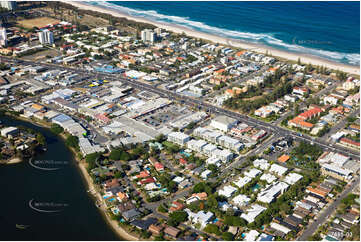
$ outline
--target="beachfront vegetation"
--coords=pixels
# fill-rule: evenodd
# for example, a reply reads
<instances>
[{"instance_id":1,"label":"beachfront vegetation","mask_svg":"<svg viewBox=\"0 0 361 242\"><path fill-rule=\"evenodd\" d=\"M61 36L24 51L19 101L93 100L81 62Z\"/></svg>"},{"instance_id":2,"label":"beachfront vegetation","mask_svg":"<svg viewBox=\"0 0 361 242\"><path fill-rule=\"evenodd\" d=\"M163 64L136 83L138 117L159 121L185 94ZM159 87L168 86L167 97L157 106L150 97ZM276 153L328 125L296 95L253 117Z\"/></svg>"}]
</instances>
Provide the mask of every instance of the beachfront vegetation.
<instances>
[{"instance_id":1,"label":"beachfront vegetation","mask_svg":"<svg viewBox=\"0 0 361 242\"><path fill-rule=\"evenodd\" d=\"M78 151L79 149L79 140L77 136L69 135L68 135L66 139L65 144L70 147L73 148Z\"/></svg>"},{"instance_id":2,"label":"beachfront vegetation","mask_svg":"<svg viewBox=\"0 0 361 242\"><path fill-rule=\"evenodd\" d=\"M51 126L50 130L55 134L57 134L57 135L63 132L64 130L60 125L53 123Z\"/></svg>"}]
</instances>

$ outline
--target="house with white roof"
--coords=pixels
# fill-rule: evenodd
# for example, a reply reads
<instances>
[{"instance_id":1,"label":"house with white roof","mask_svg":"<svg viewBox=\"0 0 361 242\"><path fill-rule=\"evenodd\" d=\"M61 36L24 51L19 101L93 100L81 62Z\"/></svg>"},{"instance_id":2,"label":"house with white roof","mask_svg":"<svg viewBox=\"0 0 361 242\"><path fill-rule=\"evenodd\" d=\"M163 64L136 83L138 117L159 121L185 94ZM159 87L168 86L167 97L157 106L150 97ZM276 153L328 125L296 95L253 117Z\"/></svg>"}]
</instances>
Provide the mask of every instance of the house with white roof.
<instances>
[{"instance_id":1,"label":"house with white roof","mask_svg":"<svg viewBox=\"0 0 361 242\"><path fill-rule=\"evenodd\" d=\"M265 181L269 184L273 182L277 179L274 175L268 173L264 173L260 178L260 180L264 180Z\"/></svg>"},{"instance_id":2,"label":"house with white roof","mask_svg":"<svg viewBox=\"0 0 361 242\"><path fill-rule=\"evenodd\" d=\"M241 218L245 219L248 223L250 223L254 222L255 218L259 215L264 211L268 208L266 208L257 204L253 204L251 207L246 210L246 212L242 213Z\"/></svg>"},{"instance_id":3,"label":"house with white roof","mask_svg":"<svg viewBox=\"0 0 361 242\"><path fill-rule=\"evenodd\" d=\"M259 201L265 203L270 203L274 201L276 197L285 192L289 186L289 185L283 182L276 182L276 183L269 185L258 194L257 199Z\"/></svg>"},{"instance_id":4,"label":"house with white roof","mask_svg":"<svg viewBox=\"0 0 361 242\"><path fill-rule=\"evenodd\" d=\"M244 173L244 175L250 177L250 178L254 178L263 172L260 171L260 170L253 168L248 171Z\"/></svg>"},{"instance_id":5,"label":"house with white roof","mask_svg":"<svg viewBox=\"0 0 361 242\"><path fill-rule=\"evenodd\" d=\"M208 211L206 214L204 211L200 211L196 213L194 213L190 210L188 208L184 210L188 215L188 219L193 223L191 224L195 224L199 223L201 226L201 228L204 228L212 219L214 215L213 213Z\"/></svg>"},{"instance_id":6,"label":"house with white roof","mask_svg":"<svg viewBox=\"0 0 361 242\"><path fill-rule=\"evenodd\" d=\"M270 165L267 160L263 159L257 159L253 161L253 165L258 168L263 170L267 170L270 166Z\"/></svg>"},{"instance_id":7,"label":"house with white roof","mask_svg":"<svg viewBox=\"0 0 361 242\"><path fill-rule=\"evenodd\" d=\"M212 173L212 171L211 171L207 169L208 170L203 171L200 176L202 177L200 178L207 179Z\"/></svg>"},{"instance_id":8,"label":"house with white roof","mask_svg":"<svg viewBox=\"0 0 361 242\"><path fill-rule=\"evenodd\" d=\"M270 170L268 171L275 173L279 176L281 176L289 169L282 166L276 164L272 164Z\"/></svg>"},{"instance_id":9,"label":"house with white roof","mask_svg":"<svg viewBox=\"0 0 361 242\"><path fill-rule=\"evenodd\" d=\"M218 167L220 167L222 164L220 159L216 157L211 157L207 159L206 162L207 165L213 164L217 166Z\"/></svg>"},{"instance_id":10,"label":"house with white roof","mask_svg":"<svg viewBox=\"0 0 361 242\"><path fill-rule=\"evenodd\" d=\"M218 191L218 194L227 197L225 198L230 198L237 190L238 189L230 185L226 185L228 186L225 186L221 189Z\"/></svg>"},{"instance_id":11,"label":"house with white roof","mask_svg":"<svg viewBox=\"0 0 361 242\"><path fill-rule=\"evenodd\" d=\"M238 195L232 199L232 202L236 205L240 207L248 205L248 204L251 199L245 195L244 194L240 194Z\"/></svg>"},{"instance_id":12,"label":"house with white roof","mask_svg":"<svg viewBox=\"0 0 361 242\"><path fill-rule=\"evenodd\" d=\"M288 228L280 224L273 222L271 222L270 225L271 228L281 232L285 234L288 234L291 230Z\"/></svg>"},{"instance_id":13,"label":"house with white roof","mask_svg":"<svg viewBox=\"0 0 361 242\"><path fill-rule=\"evenodd\" d=\"M252 178L247 176L243 177L241 177L236 181L233 182L236 186L240 188L242 187L251 181L252 181Z\"/></svg>"},{"instance_id":14,"label":"house with white roof","mask_svg":"<svg viewBox=\"0 0 361 242\"><path fill-rule=\"evenodd\" d=\"M294 184L303 178L303 176L297 173L290 173L285 177L284 182L286 182L288 184L292 185Z\"/></svg>"},{"instance_id":15,"label":"house with white roof","mask_svg":"<svg viewBox=\"0 0 361 242\"><path fill-rule=\"evenodd\" d=\"M187 148L188 148L195 151L199 152L203 152L203 148L208 144L206 141L202 140L196 140L194 139L187 142Z\"/></svg>"},{"instance_id":16,"label":"house with white roof","mask_svg":"<svg viewBox=\"0 0 361 242\"><path fill-rule=\"evenodd\" d=\"M252 230L248 232L244 238L244 241L256 241L257 237L259 236L259 232L256 231L256 230Z\"/></svg>"}]
</instances>

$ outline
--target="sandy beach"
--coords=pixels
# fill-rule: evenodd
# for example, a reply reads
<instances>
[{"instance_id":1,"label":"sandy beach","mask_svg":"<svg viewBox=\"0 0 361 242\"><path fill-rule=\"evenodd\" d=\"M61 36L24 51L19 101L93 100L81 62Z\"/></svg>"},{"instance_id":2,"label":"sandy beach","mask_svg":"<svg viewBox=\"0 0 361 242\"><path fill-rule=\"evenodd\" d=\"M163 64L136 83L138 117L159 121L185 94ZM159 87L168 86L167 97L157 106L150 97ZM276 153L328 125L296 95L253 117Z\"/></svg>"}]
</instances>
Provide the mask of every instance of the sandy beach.
<instances>
[{"instance_id":1,"label":"sandy beach","mask_svg":"<svg viewBox=\"0 0 361 242\"><path fill-rule=\"evenodd\" d=\"M301 62L306 64L310 63L314 65L325 66L332 69L337 70L343 71L351 74L360 75L360 67L335 62L325 59L311 55L302 54L284 51L273 48L268 46L257 44L245 42L239 40L222 37L197 31L181 26L157 22L149 20L144 18L131 16L125 13L101 7L93 6L89 4L82 2L71 2L66 1L66 3L71 4L76 7L80 9L96 11L105 13L110 14L116 17L123 17L134 21L152 24L163 29L177 33L185 33L186 35L194 37L211 41L215 43L232 46L238 48L246 49L265 54L266 52L271 55L277 57L283 58L289 60L296 61L300 58Z\"/></svg>"}]
</instances>

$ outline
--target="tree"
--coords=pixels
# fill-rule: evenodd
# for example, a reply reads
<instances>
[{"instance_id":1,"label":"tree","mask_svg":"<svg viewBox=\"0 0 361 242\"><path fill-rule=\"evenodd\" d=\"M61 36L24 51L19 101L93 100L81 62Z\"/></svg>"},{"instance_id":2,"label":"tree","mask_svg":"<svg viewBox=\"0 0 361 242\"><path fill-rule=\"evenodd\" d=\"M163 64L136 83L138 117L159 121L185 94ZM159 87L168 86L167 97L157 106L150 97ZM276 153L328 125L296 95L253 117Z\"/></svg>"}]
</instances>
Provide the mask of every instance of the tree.
<instances>
[{"instance_id":1,"label":"tree","mask_svg":"<svg viewBox=\"0 0 361 242\"><path fill-rule=\"evenodd\" d=\"M216 234L217 235L221 235L221 233L218 226L214 224L209 224L205 227L204 231L208 233Z\"/></svg>"},{"instance_id":2,"label":"tree","mask_svg":"<svg viewBox=\"0 0 361 242\"><path fill-rule=\"evenodd\" d=\"M168 191L173 193L177 191L178 186L176 182L172 181L170 181L167 186L167 189Z\"/></svg>"},{"instance_id":3,"label":"tree","mask_svg":"<svg viewBox=\"0 0 361 242\"><path fill-rule=\"evenodd\" d=\"M225 241L232 241L233 239L233 234L229 232L224 232L222 235L222 239Z\"/></svg>"},{"instance_id":4,"label":"tree","mask_svg":"<svg viewBox=\"0 0 361 242\"><path fill-rule=\"evenodd\" d=\"M212 194L212 188L208 185L203 182L199 182L201 183L197 183L193 188L193 193L196 193L205 192L209 195Z\"/></svg>"},{"instance_id":5,"label":"tree","mask_svg":"<svg viewBox=\"0 0 361 242\"><path fill-rule=\"evenodd\" d=\"M121 152L123 152L119 149L114 149L110 152L109 159L115 161L120 160Z\"/></svg>"},{"instance_id":6,"label":"tree","mask_svg":"<svg viewBox=\"0 0 361 242\"><path fill-rule=\"evenodd\" d=\"M161 143L165 141L166 141L167 138L166 137L164 134L162 134L158 135L155 139L155 141Z\"/></svg>"},{"instance_id":7,"label":"tree","mask_svg":"<svg viewBox=\"0 0 361 242\"><path fill-rule=\"evenodd\" d=\"M183 222L187 221L188 217L188 216L187 212L183 211L176 211L169 214L170 219L177 223L178 224L182 222Z\"/></svg>"},{"instance_id":8,"label":"tree","mask_svg":"<svg viewBox=\"0 0 361 242\"><path fill-rule=\"evenodd\" d=\"M120 156L120 160L128 161L132 159L131 158L130 154L125 151L122 151Z\"/></svg>"},{"instance_id":9,"label":"tree","mask_svg":"<svg viewBox=\"0 0 361 242\"><path fill-rule=\"evenodd\" d=\"M94 152L96 153L92 153L85 156L85 161L88 163L94 162L100 157L100 153Z\"/></svg>"},{"instance_id":10,"label":"tree","mask_svg":"<svg viewBox=\"0 0 361 242\"><path fill-rule=\"evenodd\" d=\"M167 210L162 204L158 206L157 210L162 213L165 213L169 211Z\"/></svg>"},{"instance_id":11,"label":"tree","mask_svg":"<svg viewBox=\"0 0 361 242\"><path fill-rule=\"evenodd\" d=\"M114 175L114 177L118 179L119 178L125 177L124 176L125 174L120 171L116 171Z\"/></svg>"},{"instance_id":12,"label":"tree","mask_svg":"<svg viewBox=\"0 0 361 242\"><path fill-rule=\"evenodd\" d=\"M41 145L44 146L46 144L46 140L44 136L40 133L38 133L36 137L37 142Z\"/></svg>"},{"instance_id":13,"label":"tree","mask_svg":"<svg viewBox=\"0 0 361 242\"><path fill-rule=\"evenodd\" d=\"M218 208L218 202L214 195L212 195L208 197L207 201L207 205L211 208L215 209Z\"/></svg>"},{"instance_id":14,"label":"tree","mask_svg":"<svg viewBox=\"0 0 361 242\"><path fill-rule=\"evenodd\" d=\"M246 226L247 222L242 218L237 216L226 216L224 222L226 225L233 226L242 226L242 227Z\"/></svg>"}]
</instances>

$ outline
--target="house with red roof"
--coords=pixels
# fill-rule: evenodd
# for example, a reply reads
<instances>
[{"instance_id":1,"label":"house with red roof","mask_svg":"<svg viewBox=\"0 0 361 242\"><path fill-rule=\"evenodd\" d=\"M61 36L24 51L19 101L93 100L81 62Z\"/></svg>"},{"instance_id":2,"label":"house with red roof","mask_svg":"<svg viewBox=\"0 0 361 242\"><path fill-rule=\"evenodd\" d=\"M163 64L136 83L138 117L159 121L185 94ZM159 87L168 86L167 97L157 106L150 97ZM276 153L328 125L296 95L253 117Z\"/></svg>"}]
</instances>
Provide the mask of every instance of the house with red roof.
<instances>
[{"instance_id":1,"label":"house with red roof","mask_svg":"<svg viewBox=\"0 0 361 242\"><path fill-rule=\"evenodd\" d=\"M157 161L154 165L154 166L157 171L164 171L164 165L162 163L158 162Z\"/></svg>"},{"instance_id":2,"label":"house with red roof","mask_svg":"<svg viewBox=\"0 0 361 242\"><path fill-rule=\"evenodd\" d=\"M171 205L170 209L169 209L171 212L183 210L185 206L181 203L177 201L173 201L173 203Z\"/></svg>"},{"instance_id":3,"label":"house with red roof","mask_svg":"<svg viewBox=\"0 0 361 242\"><path fill-rule=\"evenodd\" d=\"M144 179L139 182L142 186L143 185L155 182L155 179L153 177L149 177L149 178Z\"/></svg>"},{"instance_id":4,"label":"house with red roof","mask_svg":"<svg viewBox=\"0 0 361 242\"><path fill-rule=\"evenodd\" d=\"M346 138L341 138L340 141L340 143L344 145L352 148L359 149L360 147L360 142L357 142L353 140Z\"/></svg>"},{"instance_id":5,"label":"house with red roof","mask_svg":"<svg viewBox=\"0 0 361 242\"><path fill-rule=\"evenodd\" d=\"M183 158L180 158L179 161L179 163L183 165L187 165L187 161Z\"/></svg>"},{"instance_id":6,"label":"house with red roof","mask_svg":"<svg viewBox=\"0 0 361 242\"><path fill-rule=\"evenodd\" d=\"M150 176L150 175L149 171L145 170L146 171L142 171L137 175L135 176L139 179L140 178L145 178Z\"/></svg>"},{"instance_id":7,"label":"house with red roof","mask_svg":"<svg viewBox=\"0 0 361 242\"><path fill-rule=\"evenodd\" d=\"M298 115L298 117L300 117L304 119L305 120L311 119L318 116L322 113L322 109L317 107L313 107L315 108L312 108Z\"/></svg>"}]
</instances>

